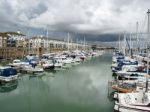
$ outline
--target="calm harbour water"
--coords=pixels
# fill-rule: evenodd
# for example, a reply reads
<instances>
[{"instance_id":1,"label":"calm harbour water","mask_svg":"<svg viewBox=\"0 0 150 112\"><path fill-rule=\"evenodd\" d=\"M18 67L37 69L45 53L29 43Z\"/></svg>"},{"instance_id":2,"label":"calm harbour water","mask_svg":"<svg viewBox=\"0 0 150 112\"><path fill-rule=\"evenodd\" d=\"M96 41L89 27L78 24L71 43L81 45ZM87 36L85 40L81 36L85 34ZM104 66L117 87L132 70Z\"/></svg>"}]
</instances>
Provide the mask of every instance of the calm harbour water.
<instances>
[{"instance_id":1,"label":"calm harbour water","mask_svg":"<svg viewBox=\"0 0 150 112\"><path fill-rule=\"evenodd\" d=\"M108 81L112 78L110 66L111 64L111 55L106 54L99 57L94 58L91 60L83 63L79 65L73 67L67 70L59 71L58 71L54 73L50 72L45 75L41 77L32 77L28 75L25 75L19 78L18 82L13 86L9 88L10 87L1 87L0 96L0 112L113 112L113 110L114 102L108 98Z\"/></svg>"}]
</instances>

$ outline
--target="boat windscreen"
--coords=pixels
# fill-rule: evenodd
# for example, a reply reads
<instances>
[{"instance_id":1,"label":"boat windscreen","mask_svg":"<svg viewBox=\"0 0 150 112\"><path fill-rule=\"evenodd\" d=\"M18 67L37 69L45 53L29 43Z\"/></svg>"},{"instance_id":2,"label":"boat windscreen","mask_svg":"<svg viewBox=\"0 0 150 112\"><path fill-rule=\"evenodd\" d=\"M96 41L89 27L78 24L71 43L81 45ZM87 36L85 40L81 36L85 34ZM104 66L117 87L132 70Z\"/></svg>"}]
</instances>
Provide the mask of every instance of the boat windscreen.
<instances>
[{"instance_id":1,"label":"boat windscreen","mask_svg":"<svg viewBox=\"0 0 150 112\"><path fill-rule=\"evenodd\" d=\"M0 75L3 76L7 77L12 76L17 74L17 71L15 69L11 68L9 68L1 70L1 74Z\"/></svg>"}]
</instances>

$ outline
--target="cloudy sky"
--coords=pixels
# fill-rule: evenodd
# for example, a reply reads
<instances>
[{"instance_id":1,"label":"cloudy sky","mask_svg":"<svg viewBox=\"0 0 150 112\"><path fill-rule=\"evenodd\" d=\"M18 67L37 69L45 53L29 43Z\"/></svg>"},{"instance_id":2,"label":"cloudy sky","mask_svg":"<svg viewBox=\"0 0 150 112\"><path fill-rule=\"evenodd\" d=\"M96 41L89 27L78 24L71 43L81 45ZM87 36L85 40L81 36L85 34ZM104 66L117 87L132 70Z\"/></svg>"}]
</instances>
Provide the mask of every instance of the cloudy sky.
<instances>
[{"instance_id":1,"label":"cloudy sky","mask_svg":"<svg viewBox=\"0 0 150 112\"><path fill-rule=\"evenodd\" d=\"M31 32L40 32L41 29L45 29L47 27L50 32L70 32L86 34L95 34L99 35L104 34L111 34L121 32L133 32L135 31L135 27L136 21L139 21L139 24L142 24L142 20L143 21L146 14L147 9L150 8L150 0L58 0L4 0L0 0L0 31L7 31L19 29L24 31L25 32L29 27Z\"/></svg>"}]
</instances>

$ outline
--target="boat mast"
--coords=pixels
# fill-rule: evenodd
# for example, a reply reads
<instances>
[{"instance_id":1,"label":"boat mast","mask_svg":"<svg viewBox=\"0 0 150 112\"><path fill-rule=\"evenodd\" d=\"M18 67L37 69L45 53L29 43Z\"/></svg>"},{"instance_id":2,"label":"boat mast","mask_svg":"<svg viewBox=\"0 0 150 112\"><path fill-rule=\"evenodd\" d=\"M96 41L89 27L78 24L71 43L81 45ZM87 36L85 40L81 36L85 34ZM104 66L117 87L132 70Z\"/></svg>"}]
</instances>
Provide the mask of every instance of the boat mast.
<instances>
[{"instance_id":1,"label":"boat mast","mask_svg":"<svg viewBox=\"0 0 150 112\"><path fill-rule=\"evenodd\" d=\"M29 28L27 28L27 32L28 40L28 55L30 55L30 51L31 47L30 49L30 43L29 32Z\"/></svg>"},{"instance_id":2,"label":"boat mast","mask_svg":"<svg viewBox=\"0 0 150 112\"><path fill-rule=\"evenodd\" d=\"M136 47L134 48L137 48L136 53L137 55L139 51L138 48L138 30L139 24L140 23L136 22Z\"/></svg>"},{"instance_id":3,"label":"boat mast","mask_svg":"<svg viewBox=\"0 0 150 112\"><path fill-rule=\"evenodd\" d=\"M120 43L120 32L119 35L119 53L120 51L120 46L121 48Z\"/></svg>"},{"instance_id":4,"label":"boat mast","mask_svg":"<svg viewBox=\"0 0 150 112\"><path fill-rule=\"evenodd\" d=\"M76 41L77 47L77 51L78 49L78 37Z\"/></svg>"},{"instance_id":5,"label":"boat mast","mask_svg":"<svg viewBox=\"0 0 150 112\"><path fill-rule=\"evenodd\" d=\"M70 39L69 35L69 31L68 34L68 52L69 50L69 37Z\"/></svg>"},{"instance_id":6,"label":"boat mast","mask_svg":"<svg viewBox=\"0 0 150 112\"><path fill-rule=\"evenodd\" d=\"M149 23L150 25L150 19L149 21L150 17L149 19L150 10L149 8L147 13L148 15L148 27L147 25L148 29L147 28L148 32L148 36L147 34L148 38L147 37L148 40L148 47L149 45L150 32L150 28ZM147 65L147 74L149 77L149 48L148 50L149 46L147 49L147 58L148 56ZM146 92L148 92L148 77L146 77Z\"/></svg>"},{"instance_id":7,"label":"boat mast","mask_svg":"<svg viewBox=\"0 0 150 112\"><path fill-rule=\"evenodd\" d=\"M47 54L48 52L48 26L47 28L46 36L47 38Z\"/></svg>"},{"instance_id":8,"label":"boat mast","mask_svg":"<svg viewBox=\"0 0 150 112\"><path fill-rule=\"evenodd\" d=\"M71 36L71 50L73 50L73 40Z\"/></svg>"},{"instance_id":9,"label":"boat mast","mask_svg":"<svg viewBox=\"0 0 150 112\"><path fill-rule=\"evenodd\" d=\"M130 55L132 58L132 48L131 43L132 45L131 39L132 35L131 32L129 38L130 36L130 46L129 44L130 50Z\"/></svg>"},{"instance_id":10,"label":"boat mast","mask_svg":"<svg viewBox=\"0 0 150 112\"><path fill-rule=\"evenodd\" d=\"M124 57L126 54L126 34L124 34L124 48L123 53L124 51Z\"/></svg>"},{"instance_id":11,"label":"boat mast","mask_svg":"<svg viewBox=\"0 0 150 112\"><path fill-rule=\"evenodd\" d=\"M84 52L85 50L85 35L84 37Z\"/></svg>"}]
</instances>

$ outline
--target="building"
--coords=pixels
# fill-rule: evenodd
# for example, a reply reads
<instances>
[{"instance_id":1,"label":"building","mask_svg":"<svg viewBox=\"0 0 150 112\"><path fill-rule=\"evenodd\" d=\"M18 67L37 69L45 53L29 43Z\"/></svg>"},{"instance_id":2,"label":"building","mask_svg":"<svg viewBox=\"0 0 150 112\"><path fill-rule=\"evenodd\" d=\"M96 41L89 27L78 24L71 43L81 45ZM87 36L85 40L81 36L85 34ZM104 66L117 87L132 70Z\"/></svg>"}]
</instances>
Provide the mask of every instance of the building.
<instances>
[{"instance_id":1,"label":"building","mask_svg":"<svg viewBox=\"0 0 150 112\"><path fill-rule=\"evenodd\" d=\"M25 43L26 45L25 40L25 35L21 34L18 30L18 32L4 32L0 33L0 47L25 47L26 46Z\"/></svg>"},{"instance_id":2,"label":"building","mask_svg":"<svg viewBox=\"0 0 150 112\"><path fill-rule=\"evenodd\" d=\"M0 34L0 58L13 59L17 58L21 58L25 56L26 55L31 54L35 54L40 56L45 53L49 53L53 52L64 51L69 50L70 51L78 49L80 50L84 50L89 48L89 46L82 43L77 43L70 41L65 41L53 39L48 38L44 36L38 36L30 38L25 38L27 37L19 32L3 32L1 33Z\"/></svg>"}]
</instances>

